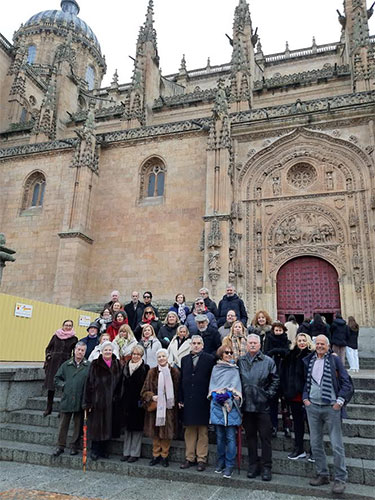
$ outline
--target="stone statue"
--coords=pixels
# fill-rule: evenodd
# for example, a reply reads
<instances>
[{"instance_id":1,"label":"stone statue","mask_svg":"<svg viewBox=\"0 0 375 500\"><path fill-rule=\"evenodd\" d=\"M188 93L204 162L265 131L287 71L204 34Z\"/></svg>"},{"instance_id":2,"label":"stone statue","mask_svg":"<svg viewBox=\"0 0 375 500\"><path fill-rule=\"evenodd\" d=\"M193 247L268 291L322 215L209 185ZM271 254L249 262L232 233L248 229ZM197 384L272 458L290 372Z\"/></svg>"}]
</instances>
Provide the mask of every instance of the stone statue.
<instances>
[{"instance_id":1,"label":"stone statue","mask_svg":"<svg viewBox=\"0 0 375 500\"><path fill-rule=\"evenodd\" d=\"M5 246L6 242L6 239L4 233L0 233L0 282L1 284L2 275L4 267L6 262L13 262L17 259L13 256L16 252L15 251L10 249Z\"/></svg>"}]
</instances>

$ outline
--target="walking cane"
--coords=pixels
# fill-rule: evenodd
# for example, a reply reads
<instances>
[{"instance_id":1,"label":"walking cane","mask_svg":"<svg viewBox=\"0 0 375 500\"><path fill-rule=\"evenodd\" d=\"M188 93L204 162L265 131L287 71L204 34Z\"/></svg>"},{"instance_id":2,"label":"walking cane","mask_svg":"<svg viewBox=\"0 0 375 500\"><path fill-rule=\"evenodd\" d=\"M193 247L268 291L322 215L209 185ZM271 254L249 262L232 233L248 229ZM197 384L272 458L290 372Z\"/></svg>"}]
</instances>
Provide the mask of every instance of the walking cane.
<instances>
[{"instance_id":1,"label":"walking cane","mask_svg":"<svg viewBox=\"0 0 375 500\"><path fill-rule=\"evenodd\" d=\"M86 472L87 454L87 409L85 409L84 412L83 431L83 448L82 457L83 471Z\"/></svg>"},{"instance_id":2,"label":"walking cane","mask_svg":"<svg viewBox=\"0 0 375 500\"><path fill-rule=\"evenodd\" d=\"M241 467L242 451L242 427L240 426L238 426L237 433L237 460L238 470L238 474L240 474Z\"/></svg>"}]
</instances>

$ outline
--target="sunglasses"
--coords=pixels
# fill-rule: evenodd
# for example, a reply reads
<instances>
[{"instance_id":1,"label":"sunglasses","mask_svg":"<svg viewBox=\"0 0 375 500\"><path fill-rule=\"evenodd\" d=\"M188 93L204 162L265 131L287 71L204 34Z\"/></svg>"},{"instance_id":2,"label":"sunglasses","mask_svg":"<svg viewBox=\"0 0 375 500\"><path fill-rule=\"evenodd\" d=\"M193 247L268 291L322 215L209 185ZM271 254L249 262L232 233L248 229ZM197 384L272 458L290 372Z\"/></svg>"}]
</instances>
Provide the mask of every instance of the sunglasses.
<instances>
[{"instance_id":1,"label":"sunglasses","mask_svg":"<svg viewBox=\"0 0 375 500\"><path fill-rule=\"evenodd\" d=\"M229 355L233 355L233 351L224 351L225 354Z\"/></svg>"},{"instance_id":2,"label":"sunglasses","mask_svg":"<svg viewBox=\"0 0 375 500\"><path fill-rule=\"evenodd\" d=\"M143 298L152 298L148 295L144 295Z\"/></svg>"},{"instance_id":3,"label":"sunglasses","mask_svg":"<svg viewBox=\"0 0 375 500\"><path fill-rule=\"evenodd\" d=\"M145 313L146 315L149 314L153 314L153 311L146 311Z\"/></svg>"}]
</instances>

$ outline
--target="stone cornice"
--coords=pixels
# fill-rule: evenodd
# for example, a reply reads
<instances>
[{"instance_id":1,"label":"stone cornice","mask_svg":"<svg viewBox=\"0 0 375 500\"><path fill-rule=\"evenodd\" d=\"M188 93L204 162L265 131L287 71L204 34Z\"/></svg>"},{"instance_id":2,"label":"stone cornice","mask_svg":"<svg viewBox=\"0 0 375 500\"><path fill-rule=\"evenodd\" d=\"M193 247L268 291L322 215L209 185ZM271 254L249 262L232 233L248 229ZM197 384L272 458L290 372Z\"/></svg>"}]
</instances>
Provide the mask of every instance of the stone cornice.
<instances>
[{"instance_id":1,"label":"stone cornice","mask_svg":"<svg viewBox=\"0 0 375 500\"><path fill-rule=\"evenodd\" d=\"M231 215L229 214L214 214L210 215L207 215L203 216L203 220L206 222L210 222L212 220L223 221L227 221L232 219Z\"/></svg>"},{"instance_id":2,"label":"stone cornice","mask_svg":"<svg viewBox=\"0 0 375 500\"><path fill-rule=\"evenodd\" d=\"M64 239L70 239L77 238L81 239L87 243L92 245L94 240L85 234L79 231L68 231L64 232L58 233L59 238Z\"/></svg>"},{"instance_id":3,"label":"stone cornice","mask_svg":"<svg viewBox=\"0 0 375 500\"><path fill-rule=\"evenodd\" d=\"M29 144L7 148L0 148L0 159L4 159L8 157L30 155L28 154L48 152L58 150L68 150L74 147L77 143L77 139L70 139L69 142L62 140L57 140L48 142Z\"/></svg>"}]
</instances>

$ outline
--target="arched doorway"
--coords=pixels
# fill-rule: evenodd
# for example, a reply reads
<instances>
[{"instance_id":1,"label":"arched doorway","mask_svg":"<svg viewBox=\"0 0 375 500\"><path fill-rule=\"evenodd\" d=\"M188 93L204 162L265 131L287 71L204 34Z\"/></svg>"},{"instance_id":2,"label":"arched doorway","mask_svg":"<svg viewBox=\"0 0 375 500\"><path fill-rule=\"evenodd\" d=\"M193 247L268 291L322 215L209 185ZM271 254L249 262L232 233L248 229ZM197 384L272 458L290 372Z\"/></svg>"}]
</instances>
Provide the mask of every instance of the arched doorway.
<instances>
[{"instance_id":1,"label":"arched doorway","mask_svg":"<svg viewBox=\"0 0 375 500\"><path fill-rule=\"evenodd\" d=\"M316 312L324 315L329 323L331 322L335 313L340 311L340 297L338 281L338 275L335 269L331 264L324 260L316 257L299 257L289 261L281 267L277 275L277 301L278 317L280 321L285 321L289 314L294 314L299 324L305 317L312 317Z\"/></svg>"}]
</instances>

